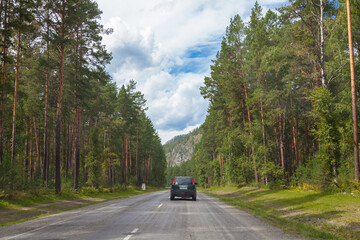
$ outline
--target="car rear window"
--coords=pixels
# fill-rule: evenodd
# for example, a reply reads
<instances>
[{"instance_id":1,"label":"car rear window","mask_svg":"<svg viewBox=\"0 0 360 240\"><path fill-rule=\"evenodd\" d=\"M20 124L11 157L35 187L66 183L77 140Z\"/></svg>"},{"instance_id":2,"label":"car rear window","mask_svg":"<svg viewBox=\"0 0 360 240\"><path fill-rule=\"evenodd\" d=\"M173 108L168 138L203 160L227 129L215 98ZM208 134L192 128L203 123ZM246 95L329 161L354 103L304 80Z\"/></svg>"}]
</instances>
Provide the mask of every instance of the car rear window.
<instances>
[{"instance_id":1,"label":"car rear window","mask_svg":"<svg viewBox=\"0 0 360 240\"><path fill-rule=\"evenodd\" d=\"M190 177L176 177L175 182L175 184L182 185L187 185L192 184L192 178Z\"/></svg>"}]
</instances>

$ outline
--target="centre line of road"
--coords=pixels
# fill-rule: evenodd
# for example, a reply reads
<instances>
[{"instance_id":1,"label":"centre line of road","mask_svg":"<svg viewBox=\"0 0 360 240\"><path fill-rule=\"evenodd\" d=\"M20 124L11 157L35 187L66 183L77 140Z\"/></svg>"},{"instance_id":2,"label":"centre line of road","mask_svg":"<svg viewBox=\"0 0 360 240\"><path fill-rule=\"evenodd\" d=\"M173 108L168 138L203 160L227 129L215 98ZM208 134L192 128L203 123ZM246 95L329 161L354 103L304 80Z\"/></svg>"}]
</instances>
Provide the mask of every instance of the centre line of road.
<instances>
[{"instance_id":1,"label":"centre line of road","mask_svg":"<svg viewBox=\"0 0 360 240\"><path fill-rule=\"evenodd\" d=\"M157 207L159 208L164 204L162 203Z\"/></svg>"},{"instance_id":2,"label":"centre line of road","mask_svg":"<svg viewBox=\"0 0 360 240\"><path fill-rule=\"evenodd\" d=\"M127 236L122 240L129 240L132 236L133 235L129 235Z\"/></svg>"},{"instance_id":3,"label":"centre line of road","mask_svg":"<svg viewBox=\"0 0 360 240\"><path fill-rule=\"evenodd\" d=\"M135 228L130 234L126 236L123 240L129 240L133 235L131 234L134 234L140 229L136 228Z\"/></svg>"}]
</instances>

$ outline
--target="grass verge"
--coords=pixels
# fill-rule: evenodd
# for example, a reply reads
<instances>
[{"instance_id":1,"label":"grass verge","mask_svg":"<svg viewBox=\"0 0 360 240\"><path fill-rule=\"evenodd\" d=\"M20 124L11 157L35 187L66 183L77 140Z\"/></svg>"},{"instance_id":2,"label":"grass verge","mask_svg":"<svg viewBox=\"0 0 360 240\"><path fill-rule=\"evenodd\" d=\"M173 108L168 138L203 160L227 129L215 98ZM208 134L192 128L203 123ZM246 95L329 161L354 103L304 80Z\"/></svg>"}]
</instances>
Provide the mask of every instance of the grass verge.
<instances>
[{"instance_id":1,"label":"grass verge","mask_svg":"<svg viewBox=\"0 0 360 240\"><path fill-rule=\"evenodd\" d=\"M259 216L268 222L283 229L287 232L310 239L359 239L360 233L360 197L347 194L310 191L282 190L272 190L260 188L242 187L244 188L230 187L220 188L203 189L202 191L212 196L216 197L229 204L255 215Z\"/></svg>"}]
</instances>

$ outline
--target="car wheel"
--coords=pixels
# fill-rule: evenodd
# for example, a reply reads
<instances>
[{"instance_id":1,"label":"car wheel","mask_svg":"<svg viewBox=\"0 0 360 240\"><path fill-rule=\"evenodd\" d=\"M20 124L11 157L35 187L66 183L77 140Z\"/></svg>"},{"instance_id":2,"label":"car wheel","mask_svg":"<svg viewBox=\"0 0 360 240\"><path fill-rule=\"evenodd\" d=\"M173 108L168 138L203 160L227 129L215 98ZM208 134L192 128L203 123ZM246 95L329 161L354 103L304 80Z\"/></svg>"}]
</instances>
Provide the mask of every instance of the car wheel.
<instances>
[{"instance_id":1,"label":"car wheel","mask_svg":"<svg viewBox=\"0 0 360 240\"><path fill-rule=\"evenodd\" d=\"M196 196L192 196L192 200L195 201L196 201Z\"/></svg>"},{"instance_id":2,"label":"car wheel","mask_svg":"<svg viewBox=\"0 0 360 240\"><path fill-rule=\"evenodd\" d=\"M170 200L174 200L174 196L171 195L170 198Z\"/></svg>"}]
</instances>

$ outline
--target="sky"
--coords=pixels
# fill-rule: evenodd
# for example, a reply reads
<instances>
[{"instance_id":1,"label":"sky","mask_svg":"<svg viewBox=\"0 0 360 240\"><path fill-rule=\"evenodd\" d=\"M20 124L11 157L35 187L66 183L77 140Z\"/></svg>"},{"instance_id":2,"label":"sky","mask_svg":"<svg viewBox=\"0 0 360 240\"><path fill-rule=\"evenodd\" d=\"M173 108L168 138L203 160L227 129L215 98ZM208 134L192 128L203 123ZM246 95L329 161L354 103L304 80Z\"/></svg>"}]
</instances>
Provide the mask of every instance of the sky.
<instances>
[{"instance_id":1,"label":"sky","mask_svg":"<svg viewBox=\"0 0 360 240\"><path fill-rule=\"evenodd\" d=\"M102 13L100 22L104 27L114 29L112 34L103 36L103 43L108 51L112 53L113 59L107 70L119 87L133 80L137 83L137 90L143 92L148 109L146 113L152 121L160 137L163 144L177 135L186 134L201 125L205 120L207 113L208 101L201 96L200 91L205 76L210 76L210 66L221 46L221 42L231 18L238 14L245 22L249 20L251 10L255 4L255 0L96 0ZM258 0L264 11L275 9L286 4L288 0Z\"/></svg>"}]
</instances>

